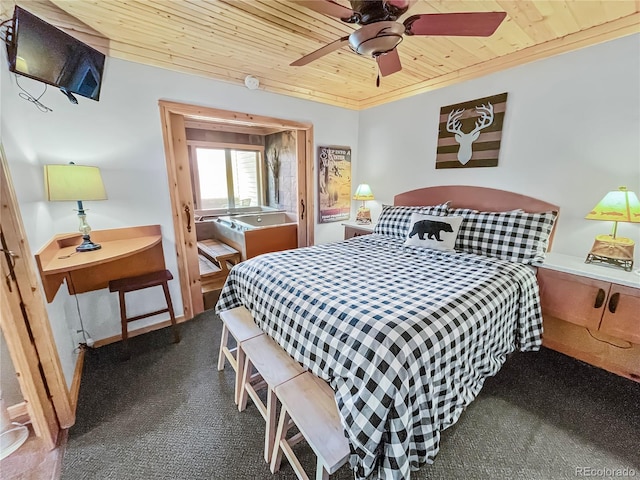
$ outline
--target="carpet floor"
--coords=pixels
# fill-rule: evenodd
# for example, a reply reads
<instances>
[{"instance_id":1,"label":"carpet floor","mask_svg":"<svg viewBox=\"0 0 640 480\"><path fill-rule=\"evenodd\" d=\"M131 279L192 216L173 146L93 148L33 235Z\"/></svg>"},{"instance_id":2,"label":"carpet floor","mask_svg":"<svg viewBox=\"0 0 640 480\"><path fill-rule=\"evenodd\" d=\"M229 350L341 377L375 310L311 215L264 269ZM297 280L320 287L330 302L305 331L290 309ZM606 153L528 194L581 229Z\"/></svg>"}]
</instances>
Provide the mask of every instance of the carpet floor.
<instances>
[{"instance_id":1,"label":"carpet floor","mask_svg":"<svg viewBox=\"0 0 640 480\"><path fill-rule=\"evenodd\" d=\"M227 479L296 479L285 458L280 472L272 475L262 457L264 422L252 401L243 413L233 403L234 375L229 365L220 373L216 368L221 330L221 320L210 310L181 325L182 341L173 345L170 328L157 331L130 339L131 358L123 362L121 344L114 344L86 352L75 426L71 427L62 469L62 480ZM534 480L574 479L583 476L603 478L640 475L640 384L590 366L553 351L543 349L539 352L512 354L497 376L487 380L478 398L466 409L457 424L443 432L440 451L432 465L424 465L411 479L450 480ZM304 442L294 447L310 477L314 476L315 456ZM337 480L354 478L347 466L331 477Z\"/></svg>"}]
</instances>

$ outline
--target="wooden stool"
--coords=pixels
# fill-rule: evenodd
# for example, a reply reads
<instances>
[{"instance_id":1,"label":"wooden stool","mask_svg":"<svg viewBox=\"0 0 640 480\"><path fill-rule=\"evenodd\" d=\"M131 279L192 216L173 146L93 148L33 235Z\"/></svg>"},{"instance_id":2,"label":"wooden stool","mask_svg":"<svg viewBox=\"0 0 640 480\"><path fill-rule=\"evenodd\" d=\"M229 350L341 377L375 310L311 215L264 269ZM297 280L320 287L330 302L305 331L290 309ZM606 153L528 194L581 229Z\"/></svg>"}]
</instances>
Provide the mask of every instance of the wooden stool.
<instances>
[{"instance_id":1,"label":"wooden stool","mask_svg":"<svg viewBox=\"0 0 640 480\"><path fill-rule=\"evenodd\" d=\"M244 342L257 336L264 335L264 333L255 323L249 311L244 307L237 307L230 310L220 312L219 316L223 322L223 326L218 363L218 371L224 370L225 360L225 356L236 373L235 378L234 403L238 404L240 394L243 370L245 362L244 352L242 346ZM232 349L228 348L229 332L236 341L236 347Z\"/></svg>"},{"instance_id":2,"label":"wooden stool","mask_svg":"<svg viewBox=\"0 0 640 480\"><path fill-rule=\"evenodd\" d=\"M246 356L238 405L239 410L243 411L246 407L248 395L250 396L266 422L265 435L264 459L268 464L271 460L276 432L276 404L277 400L274 390L277 386L303 373L305 369L290 357L287 352L283 349L269 336L264 335L250 339L243 343L242 347ZM266 407L256 391L267 386L267 402ZM252 376L253 367L259 374L258 379Z\"/></svg>"},{"instance_id":3,"label":"wooden stool","mask_svg":"<svg viewBox=\"0 0 640 480\"><path fill-rule=\"evenodd\" d=\"M309 372L306 372L274 388L275 392L282 405L275 441L276 445L270 465L272 474L279 470L283 452L286 455L298 478L309 480L291 447L305 438L317 457L316 480L328 480L330 474L335 473L349 458L350 448L341 423L333 391L326 382ZM298 427L299 433L289 439L285 437L292 423Z\"/></svg>"},{"instance_id":4,"label":"wooden stool","mask_svg":"<svg viewBox=\"0 0 640 480\"><path fill-rule=\"evenodd\" d=\"M164 270L146 274L109 281L109 288L110 292L119 292L119 297L122 332L122 338L125 349L127 348L128 330L127 323L133 321L168 312L170 316L174 337L174 343L180 342L180 336L176 321L172 303L167 282L174 278L169 270ZM125 298L125 293L152 287L162 286L167 306L166 308L149 313L127 318Z\"/></svg>"}]
</instances>

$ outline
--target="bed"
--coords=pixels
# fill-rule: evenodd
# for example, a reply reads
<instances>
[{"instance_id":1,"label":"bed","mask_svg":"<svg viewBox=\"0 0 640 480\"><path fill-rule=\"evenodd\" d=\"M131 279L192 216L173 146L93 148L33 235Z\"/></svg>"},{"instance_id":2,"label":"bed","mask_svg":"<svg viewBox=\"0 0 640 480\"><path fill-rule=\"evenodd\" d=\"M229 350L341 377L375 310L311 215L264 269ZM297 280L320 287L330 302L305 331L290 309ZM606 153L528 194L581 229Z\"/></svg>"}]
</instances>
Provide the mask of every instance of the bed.
<instances>
[{"instance_id":1,"label":"bed","mask_svg":"<svg viewBox=\"0 0 640 480\"><path fill-rule=\"evenodd\" d=\"M385 206L373 234L333 243L264 255L233 267L217 303L216 312L241 306L248 308L256 323L296 360L330 383L336 393L336 402L352 451L350 462L357 478L406 479L424 463L432 463L439 449L440 432L456 422L467 405L477 396L486 378L497 373L511 352L540 349L542 324L535 267L551 244L558 207L537 199L501 190L463 186L441 186L416 190L397 195L392 206ZM418 232L419 220L429 227ZM421 239L428 240L433 247L423 247ZM452 233L440 224L455 225ZM439 231L428 230L438 224Z\"/></svg>"}]
</instances>

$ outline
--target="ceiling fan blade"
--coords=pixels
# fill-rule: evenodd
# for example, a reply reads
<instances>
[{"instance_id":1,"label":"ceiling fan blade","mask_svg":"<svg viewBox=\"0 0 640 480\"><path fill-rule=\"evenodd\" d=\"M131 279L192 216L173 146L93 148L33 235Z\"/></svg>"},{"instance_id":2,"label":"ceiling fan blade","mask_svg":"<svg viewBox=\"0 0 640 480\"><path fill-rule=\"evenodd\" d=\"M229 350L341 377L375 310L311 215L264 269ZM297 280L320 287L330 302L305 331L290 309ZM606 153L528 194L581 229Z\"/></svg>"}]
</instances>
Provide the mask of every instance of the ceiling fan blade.
<instances>
[{"instance_id":1,"label":"ceiling fan blade","mask_svg":"<svg viewBox=\"0 0 640 480\"><path fill-rule=\"evenodd\" d=\"M350 8L344 6L332 0L294 0L294 2L322 14L328 15L342 19L351 17L354 15L354 11Z\"/></svg>"},{"instance_id":2,"label":"ceiling fan blade","mask_svg":"<svg viewBox=\"0 0 640 480\"><path fill-rule=\"evenodd\" d=\"M412 16L403 21L406 28L406 34L411 35L448 36L475 36L484 37L492 35L507 15L505 12L469 12L465 13L455 13L421 14Z\"/></svg>"},{"instance_id":3,"label":"ceiling fan blade","mask_svg":"<svg viewBox=\"0 0 640 480\"><path fill-rule=\"evenodd\" d=\"M386 53L379 55L375 57L379 68L380 73L383 77L400 71L402 67L397 49L396 48Z\"/></svg>"},{"instance_id":4,"label":"ceiling fan blade","mask_svg":"<svg viewBox=\"0 0 640 480\"><path fill-rule=\"evenodd\" d=\"M324 46L319 49L304 56L290 64L290 66L302 66L307 64L319 58L348 44L349 42L349 36L346 36L339 39Z\"/></svg>"}]
</instances>

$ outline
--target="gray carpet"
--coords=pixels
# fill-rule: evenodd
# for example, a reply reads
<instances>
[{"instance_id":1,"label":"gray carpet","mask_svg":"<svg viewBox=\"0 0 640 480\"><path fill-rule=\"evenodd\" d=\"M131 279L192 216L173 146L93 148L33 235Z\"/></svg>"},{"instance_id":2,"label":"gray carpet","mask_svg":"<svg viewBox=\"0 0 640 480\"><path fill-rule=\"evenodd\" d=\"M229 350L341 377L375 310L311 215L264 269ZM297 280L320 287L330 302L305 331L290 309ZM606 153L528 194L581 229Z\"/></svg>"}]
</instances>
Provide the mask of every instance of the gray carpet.
<instances>
[{"instance_id":1,"label":"gray carpet","mask_svg":"<svg viewBox=\"0 0 640 480\"><path fill-rule=\"evenodd\" d=\"M121 361L121 345L115 344L87 352L81 386L76 424L71 428L63 465L62 480L91 479L295 479L290 467L284 460L281 472L272 475L262 457L264 421L252 403L245 412L238 412L233 402L233 371L229 366L221 373L216 368L222 323L210 310L181 326L182 343L172 344L171 330L163 329L130 340L132 355L128 361ZM411 478L441 480L472 479L574 479L581 476L614 477L616 469L630 469L640 478L640 384L613 375L544 348L541 352L513 354L496 377L488 379L480 395L465 411L456 425L443 432L440 451L433 465L425 465ZM307 471L313 476L315 457L304 443L295 447ZM332 479L340 480L354 478L344 466Z\"/></svg>"}]
</instances>

